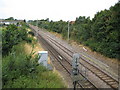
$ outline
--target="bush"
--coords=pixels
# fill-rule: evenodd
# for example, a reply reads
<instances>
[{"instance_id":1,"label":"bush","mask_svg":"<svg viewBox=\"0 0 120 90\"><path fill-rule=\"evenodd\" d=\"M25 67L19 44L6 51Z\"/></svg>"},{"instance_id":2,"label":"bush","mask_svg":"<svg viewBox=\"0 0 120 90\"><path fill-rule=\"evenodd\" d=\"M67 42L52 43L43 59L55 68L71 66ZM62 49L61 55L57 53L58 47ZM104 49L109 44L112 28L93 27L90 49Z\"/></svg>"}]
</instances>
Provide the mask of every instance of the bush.
<instances>
[{"instance_id":1,"label":"bush","mask_svg":"<svg viewBox=\"0 0 120 90\"><path fill-rule=\"evenodd\" d=\"M27 37L27 32L25 27L20 27L18 28L17 26L13 25L9 25L7 28L2 31L2 55L4 56L8 54L11 50L13 46L18 44L19 43L24 40L30 42L31 42L31 39Z\"/></svg>"},{"instance_id":2,"label":"bush","mask_svg":"<svg viewBox=\"0 0 120 90\"><path fill-rule=\"evenodd\" d=\"M33 36L35 36L33 32L31 31L30 31L27 33Z\"/></svg>"},{"instance_id":3,"label":"bush","mask_svg":"<svg viewBox=\"0 0 120 90\"><path fill-rule=\"evenodd\" d=\"M45 67L41 66L38 64L38 60L37 56L33 58L32 59L32 54L28 55L25 53L24 48L25 47L23 47L25 43L21 43L23 44L19 44L12 47L14 48L12 48L11 53L9 53L7 57L6 55L2 60L3 64L2 69L3 73L2 74L3 88L60 88L65 87L62 83L60 78L58 78L58 76L54 74L50 71L48 71Z\"/></svg>"}]
</instances>

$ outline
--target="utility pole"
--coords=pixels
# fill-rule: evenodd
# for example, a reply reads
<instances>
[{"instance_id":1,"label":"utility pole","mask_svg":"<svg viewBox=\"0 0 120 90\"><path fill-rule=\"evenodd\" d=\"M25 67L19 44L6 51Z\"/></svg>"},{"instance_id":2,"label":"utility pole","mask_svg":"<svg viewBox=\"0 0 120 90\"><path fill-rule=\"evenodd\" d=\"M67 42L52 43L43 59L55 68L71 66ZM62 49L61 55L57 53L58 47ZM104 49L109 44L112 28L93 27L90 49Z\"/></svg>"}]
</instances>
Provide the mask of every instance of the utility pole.
<instances>
[{"instance_id":1,"label":"utility pole","mask_svg":"<svg viewBox=\"0 0 120 90\"><path fill-rule=\"evenodd\" d=\"M118 62L118 84L119 82L118 86L118 90L120 90L120 62Z\"/></svg>"},{"instance_id":2,"label":"utility pole","mask_svg":"<svg viewBox=\"0 0 120 90\"><path fill-rule=\"evenodd\" d=\"M69 20L68 22L68 43L69 41Z\"/></svg>"},{"instance_id":3,"label":"utility pole","mask_svg":"<svg viewBox=\"0 0 120 90\"><path fill-rule=\"evenodd\" d=\"M36 38L38 35L38 18L36 21L37 32L36 33Z\"/></svg>"}]
</instances>

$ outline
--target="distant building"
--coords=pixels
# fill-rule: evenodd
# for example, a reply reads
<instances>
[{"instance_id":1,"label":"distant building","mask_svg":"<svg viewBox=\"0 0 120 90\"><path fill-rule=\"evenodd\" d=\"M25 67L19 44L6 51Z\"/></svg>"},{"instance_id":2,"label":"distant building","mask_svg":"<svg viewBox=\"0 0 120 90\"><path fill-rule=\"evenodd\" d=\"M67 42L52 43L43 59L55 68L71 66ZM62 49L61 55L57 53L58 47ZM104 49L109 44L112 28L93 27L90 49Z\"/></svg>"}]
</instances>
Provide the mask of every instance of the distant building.
<instances>
[{"instance_id":1,"label":"distant building","mask_svg":"<svg viewBox=\"0 0 120 90\"><path fill-rule=\"evenodd\" d=\"M12 24L16 25L21 22L24 22L24 20L2 20L1 18L0 23L0 25L8 25Z\"/></svg>"}]
</instances>

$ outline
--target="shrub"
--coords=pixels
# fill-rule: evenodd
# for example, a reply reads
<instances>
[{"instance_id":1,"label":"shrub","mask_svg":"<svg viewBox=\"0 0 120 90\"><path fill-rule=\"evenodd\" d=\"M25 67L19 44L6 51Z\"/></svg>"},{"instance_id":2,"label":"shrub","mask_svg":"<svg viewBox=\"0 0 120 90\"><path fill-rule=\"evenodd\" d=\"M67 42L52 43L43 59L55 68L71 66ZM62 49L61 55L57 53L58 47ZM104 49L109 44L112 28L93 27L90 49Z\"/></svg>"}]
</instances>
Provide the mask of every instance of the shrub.
<instances>
[{"instance_id":1,"label":"shrub","mask_svg":"<svg viewBox=\"0 0 120 90\"><path fill-rule=\"evenodd\" d=\"M26 43L21 43L23 44L19 44L12 47L14 48L12 48L11 53L9 53L7 57L6 55L2 60L3 64L2 69L3 73L2 74L3 88L60 88L65 87L61 81L61 80L58 76L54 74L50 71L48 71L45 67L41 66L38 64L38 60L37 56L33 58L32 59L32 54L28 55L25 53L23 45Z\"/></svg>"}]
</instances>

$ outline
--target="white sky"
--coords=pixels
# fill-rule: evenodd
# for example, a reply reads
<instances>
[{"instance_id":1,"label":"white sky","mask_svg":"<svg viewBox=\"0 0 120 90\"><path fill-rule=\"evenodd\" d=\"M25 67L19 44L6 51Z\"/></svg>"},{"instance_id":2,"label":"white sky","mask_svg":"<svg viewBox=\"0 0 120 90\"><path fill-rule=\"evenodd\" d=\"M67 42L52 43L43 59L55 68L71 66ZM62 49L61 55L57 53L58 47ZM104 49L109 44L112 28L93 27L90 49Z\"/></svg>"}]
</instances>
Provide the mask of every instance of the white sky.
<instances>
[{"instance_id":1,"label":"white sky","mask_svg":"<svg viewBox=\"0 0 120 90\"><path fill-rule=\"evenodd\" d=\"M17 19L27 19L25 20L44 19L49 18L51 20L58 21L56 20L61 20L61 19L66 21L69 20L74 20L77 18L75 17L84 16L90 16L90 18L93 18L95 13L97 12L106 9L108 9L116 3L119 1L117 0L0 0L0 18L4 18L13 17Z\"/></svg>"}]
</instances>

